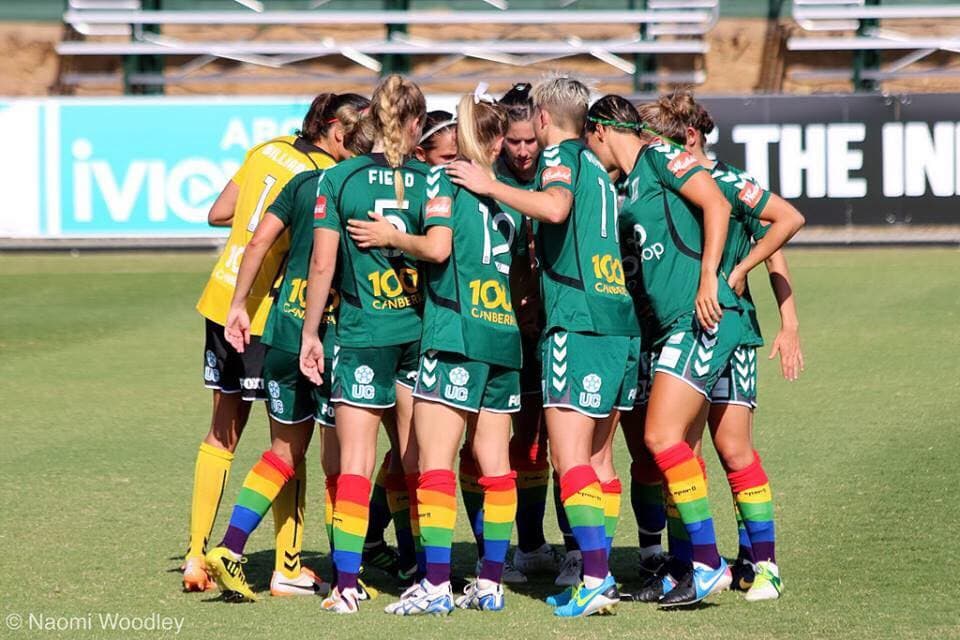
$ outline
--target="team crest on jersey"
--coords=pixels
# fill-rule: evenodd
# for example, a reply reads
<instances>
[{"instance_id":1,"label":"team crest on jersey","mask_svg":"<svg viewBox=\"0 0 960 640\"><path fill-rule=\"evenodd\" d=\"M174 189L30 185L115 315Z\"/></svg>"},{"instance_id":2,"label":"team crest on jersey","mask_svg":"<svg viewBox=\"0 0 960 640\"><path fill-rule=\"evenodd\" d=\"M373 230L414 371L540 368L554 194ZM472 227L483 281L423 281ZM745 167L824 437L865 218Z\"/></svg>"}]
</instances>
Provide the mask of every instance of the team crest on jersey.
<instances>
[{"instance_id":1,"label":"team crest on jersey","mask_svg":"<svg viewBox=\"0 0 960 640\"><path fill-rule=\"evenodd\" d=\"M549 183L558 182L562 182L569 185L572 181L572 173L570 168L562 165L547 167L543 172L541 178L542 185L545 186Z\"/></svg>"},{"instance_id":2,"label":"team crest on jersey","mask_svg":"<svg viewBox=\"0 0 960 640\"><path fill-rule=\"evenodd\" d=\"M749 181L744 184L737 198L752 208L754 208L758 205L763 193L763 189L758 185Z\"/></svg>"},{"instance_id":3,"label":"team crest on jersey","mask_svg":"<svg viewBox=\"0 0 960 640\"><path fill-rule=\"evenodd\" d=\"M426 206L425 213L425 218L438 217L448 218L451 216L452 206L452 199L449 197L443 196L445 197L436 197L429 200Z\"/></svg>"},{"instance_id":4,"label":"team crest on jersey","mask_svg":"<svg viewBox=\"0 0 960 640\"><path fill-rule=\"evenodd\" d=\"M314 219L325 219L327 211L327 200L325 195L317 195L314 211Z\"/></svg>"},{"instance_id":5,"label":"team crest on jersey","mask_svg":"<svg viewBox=\"0 0 960 640\"><path fill-rule=\"evenodd\" d=\"M697 161L694 156L687 152L682 152L668 163L667 167L677 178L681 178L688 173L690 169L697 165Z\"/></svg>"}]
</instances>

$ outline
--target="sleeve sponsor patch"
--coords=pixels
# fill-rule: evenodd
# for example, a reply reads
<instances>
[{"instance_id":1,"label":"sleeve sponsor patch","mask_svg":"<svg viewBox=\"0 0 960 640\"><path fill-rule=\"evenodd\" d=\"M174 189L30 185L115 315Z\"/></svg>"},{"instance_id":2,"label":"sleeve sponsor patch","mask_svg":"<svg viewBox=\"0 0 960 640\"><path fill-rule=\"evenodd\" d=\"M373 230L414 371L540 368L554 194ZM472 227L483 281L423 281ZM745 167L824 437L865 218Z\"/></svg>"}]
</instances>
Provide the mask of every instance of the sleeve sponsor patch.
<instances>
[{"instance_id":1,"label":"sleeve sponsor patch","mask_svg":"<svg viewBox=\"0 0 960 640\"><path fill-rule=\"evenodd\" d=\"M764 192L760 186L752 182L746 181L737 198L753 209L759 204Z\"/></svg>"},{"instance_id":2,"label":"sleeve sponsor patch","mask_svg":"<svg viewBox=\"0 0 960 640\"><path fill-rule=\"evenodd\" d=\"M451 216L452 206L452 198L444 196L431 198L427 203L425 213L425 218L438 217L448 218Z\"/></svg>"},{"instance_id":3,"label":"sleeve sponsor patch","mask_svg":"<svg viewBox=\"0 0 960 640\"><path fill-rule=\"evenodd\" d=\"M318 220L326 218L327 210L327 199L325 195L317 195L314 211L314 219Z\"/></svg>"},{"instance_id":4,"label":"sleeve sponsor patch","mask_svg":"<svg viewBox=\"0 0 960 640\"><path fill-rule=\"evenodd\" d=\"M550 183L557 182L562 182L569 185L572 181L572 173L570 168L559 164L558 166L548 167L544 170L541 176L541 183L543 187Z\"/></svg>"},{"instance_id":5,"label":"sleeve sponsor patch","mask_svg":"<svg viewBox=\"0 0 960 640\"><path fill-rule=\"evenodd\" d=\"M668 168L677 178L681 178L691 170L695 166L698 164L696 158L688 152L682 152L667 164Z\"/></svg>"}]
</instances>

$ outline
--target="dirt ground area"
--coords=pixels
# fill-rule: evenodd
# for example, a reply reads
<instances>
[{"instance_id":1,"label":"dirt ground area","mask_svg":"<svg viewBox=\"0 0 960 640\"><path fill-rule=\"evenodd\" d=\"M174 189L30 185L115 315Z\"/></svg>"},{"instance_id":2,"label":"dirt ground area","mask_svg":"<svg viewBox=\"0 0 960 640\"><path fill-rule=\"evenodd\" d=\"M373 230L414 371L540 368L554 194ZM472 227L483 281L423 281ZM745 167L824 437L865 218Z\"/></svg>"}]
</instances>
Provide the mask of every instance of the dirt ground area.
<instances>
[{"instance_id":1,"label":"dirt ground area","mask_svg":"<svg viewBox=\"0 0 960 640\"><path fill-rule=\"evenodd\" d=\"M63 27L55 23L0 23L0 96L47 96L55 87L60 63L67 72L96 72L103 76L99 83L76 87L75 95L117 95L123 93L119 59L59 60L53 46L63 37ZM168 95L234 94L310 94L322 89L367 91L376 80L376 75L342 59L330 57L302 62L280 71L217 59L183 76L185 81L168 86ZM632 92L631 78L613 67L586 55L519 67L504 66L478 59L414 58L413 72L429 92L459 92L471 89L478 79L488 80L495 92L507 88L511 82L536 78L555 69L594 79L598 92ZM706 68L706 82L696 87L699 93L716 95L752 93L757 87L761 77L767 21L759 18L725 18L708 34L709 52L703 61L694 57L663 57L661 67L687 71ZM382 34L379 28L329 28L284 26L265 29L252 27L173 27L163 30L166 37L185 40L219 40L242 41L257 39L309 41L329 37L344 41ZM539 37L562 38L571 34L586 40L629 38L636 32L629 26L593 27L463 27L442 27L444 38L483 39L495 38L532 39ZM850 68L850 54L803 54L787 52L782 91L802 94L850 90L850 81L815 82L791 79L794 71L828 68ZM894 92L960 91L960 78L925 78L883 83L884 90ZM949 33L952 26L919 22L897 26L905 32L932 35ZM942 52L911 68L960 67L960 56ZM181 73L189 58L167 56L167 77ZM436 37L435 27L411 28L411 37ZM453 74L470 74L467 81L451 82L444 78ZM214 80L190 81L201 75L212 75ZM884 54L884 64L899 56Z\"/></svg>"}]
</instances>

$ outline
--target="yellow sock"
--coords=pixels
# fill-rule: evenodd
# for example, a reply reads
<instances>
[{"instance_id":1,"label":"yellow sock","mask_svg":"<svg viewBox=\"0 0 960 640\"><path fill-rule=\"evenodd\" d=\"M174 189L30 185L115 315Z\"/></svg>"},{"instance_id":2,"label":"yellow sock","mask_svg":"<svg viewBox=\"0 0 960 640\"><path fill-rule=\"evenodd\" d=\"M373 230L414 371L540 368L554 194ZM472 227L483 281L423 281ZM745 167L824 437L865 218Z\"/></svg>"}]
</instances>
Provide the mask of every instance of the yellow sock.
<instances>
[{"instance_id":1,"label":"yellow sock","mask_svg":"<svg viewBox=\"0 0 960 640\"><path fill-rule=\"evenodd\" d=\"M190 524L190 542L186 557L202 557L205 553L209 537L212 530L234 456L231 452L202 442L200 445L196 460Z\"/></svg>"},{"instance_id":2,"label":"yellow sock","mask_svg":"<svg viewBox=\"0 0 960 640\"><path fill-rule=\"evenodd\" d=\"M306 484L306 466L304 461L297 466L294 477L284 485L274 502L272 508L275 522L276 542L275 570L283 573L285 577L292 579L300 576Z\"/></svg>"}]
</instances>

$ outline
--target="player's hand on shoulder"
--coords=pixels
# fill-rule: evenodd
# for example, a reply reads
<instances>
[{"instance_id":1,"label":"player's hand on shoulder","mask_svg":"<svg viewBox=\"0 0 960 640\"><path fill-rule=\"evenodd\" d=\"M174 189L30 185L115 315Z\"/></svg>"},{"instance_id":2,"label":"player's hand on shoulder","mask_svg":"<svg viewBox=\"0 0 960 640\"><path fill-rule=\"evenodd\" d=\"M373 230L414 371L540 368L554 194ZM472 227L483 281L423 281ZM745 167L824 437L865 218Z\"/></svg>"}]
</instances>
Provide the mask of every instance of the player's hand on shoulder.
<instances>
[{"instance_id":1,"label":"player's hand on shoulder","mask_svg":"<svg viewBox=\"0 0 960 640\"><path fill-rule=\"evenodd\" d=\"M381 214L372 211L368 213L370 221L354 219L347 220L347 231L358 247L364 249L392 246L395 239L395 234L399 231Z\"/></svg>"},{"instance_id":2,"label":"player's hand on shoulder","mask_svg":"<svg viewBox=\"0 0 960 640\"><path fill-rule=\"evenodd\" d=\"M477 164L463 160L459 160L453 162L446 166L445 170L453 183L457 185L465 188L478 195L485 196L490 194L497 181L485 170Z\"/></svg>"}]
</instances>

